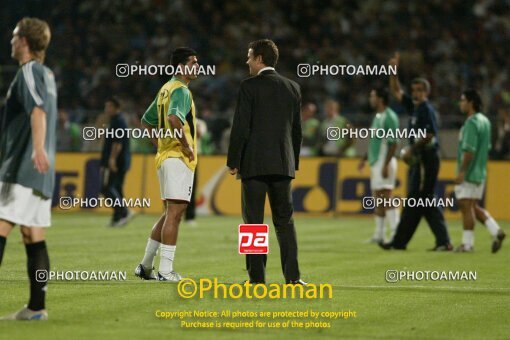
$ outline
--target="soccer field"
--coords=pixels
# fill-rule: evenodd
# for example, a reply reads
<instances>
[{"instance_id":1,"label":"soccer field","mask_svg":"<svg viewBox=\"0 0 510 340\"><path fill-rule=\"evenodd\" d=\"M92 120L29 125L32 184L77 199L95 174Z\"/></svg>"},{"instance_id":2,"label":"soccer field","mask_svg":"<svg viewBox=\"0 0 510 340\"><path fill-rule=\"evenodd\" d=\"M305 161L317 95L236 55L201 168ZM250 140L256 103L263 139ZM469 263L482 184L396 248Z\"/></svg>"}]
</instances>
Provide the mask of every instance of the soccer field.
<instances>
[{"instance_id":1,"label":"soccer field","mask_svg":"<svg viewBox=\"0 0 510 340\"><path fill-rule=\"evenodd\" d=\"M426 252L433 244L433 236L424 221L407 250L386 252L376 246L363 243L373 232L372 218L339 217L335 218L296 217L302 278L311 283L329 283L333 285L333 299L214 299L209 295L205 298L184 299L178 295L176 284L141 281L132 274L143 254L149 230L156 219L155 215L139 215L124 229L107 228L108 216L89 213L54 214L53 225L47 235L52 271L127 271L127 280L107 282L91 281L50 281L47 299L49 322L0 322L0 339L24 339L30 334L42 339L87 338L163 338L176 337L185 339L212 338L297 338L397 338L450 339L509 338L510 278L508 274L510 249L506 243L498 254L490 254L490 237L485 228L477 224L475 253L467 254ZM181 225L175 267L184 277L217 279L221 282L239 283L248 277L244 269L244 257L237 254L237 226L242 220L236 217L207 217L198 219L198 226ZM182 329L180 319L164 319L154 316L156 311L270 311L356 311L356 317L332 320L319 319L330 324L330 328L302 329L298 328L278 329ZM0 269L0 316L15 311L26 303L28 295L24 248L16 229L8 241L3 265ZM476 281L408 281L386 283L385 272L392 269L414 271L476 271ZM267 276L268 283L283 283L275 231L271 230ZM449 228L454 244L459 244L461 232L460 221L449 221ZM510 233L510 222L500 221L503 229ZM239 319L235 321L250 321L254 319Z\"/></svg>"}]
</instances>

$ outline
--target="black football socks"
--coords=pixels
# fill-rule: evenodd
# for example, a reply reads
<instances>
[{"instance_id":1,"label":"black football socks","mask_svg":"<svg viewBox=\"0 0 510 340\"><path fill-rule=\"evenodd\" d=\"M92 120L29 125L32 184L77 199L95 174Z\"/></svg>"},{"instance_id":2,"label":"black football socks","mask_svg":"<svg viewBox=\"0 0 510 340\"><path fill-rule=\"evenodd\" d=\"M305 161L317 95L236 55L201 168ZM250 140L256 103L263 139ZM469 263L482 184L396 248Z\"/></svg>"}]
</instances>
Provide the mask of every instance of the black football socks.
<instances>
[{"instance_id":1,"label":"black football socks","mask_svg":"<svg viewBox=\"0 0 510 340\"><path fill-rule=\"evenodd\" d=\"M34 311L45 309L45 299L46 289L49 273L49 258L45 241L41 241L39 242L25 245L27 257L27 270L30 282L30 298L28 308Z\"/></svg>"},{"instance_id":2,"label":"black football socks","mask_svg":"<svg viewBox=\"0 0 510 340\"><path fill-rule=\"evenodd\" d=\"M2 236L0 236L0 267L2 263L2 260L6 244L6 238Z\"/></svg>"}]
</instances>

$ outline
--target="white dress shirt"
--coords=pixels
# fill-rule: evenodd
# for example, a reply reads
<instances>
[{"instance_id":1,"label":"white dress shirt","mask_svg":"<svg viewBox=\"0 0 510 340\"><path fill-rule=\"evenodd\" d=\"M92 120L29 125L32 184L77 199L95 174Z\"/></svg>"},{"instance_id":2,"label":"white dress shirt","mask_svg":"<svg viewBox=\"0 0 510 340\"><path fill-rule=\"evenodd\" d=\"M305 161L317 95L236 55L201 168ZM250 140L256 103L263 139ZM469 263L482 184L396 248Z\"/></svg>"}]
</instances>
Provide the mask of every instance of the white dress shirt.
<instances>
[{"instance_id":1,"label":"white dress shirt","mask_svg":"<svg viewBox=\"0 0 510 340\"><path fill-rule=\"evenodd\" d=\"M274 72L275 68L273 67L265 67L260 70L259 71L257 75L260 75L261 72L268 70L273 70Z\"/></svg>"}]
</instances>

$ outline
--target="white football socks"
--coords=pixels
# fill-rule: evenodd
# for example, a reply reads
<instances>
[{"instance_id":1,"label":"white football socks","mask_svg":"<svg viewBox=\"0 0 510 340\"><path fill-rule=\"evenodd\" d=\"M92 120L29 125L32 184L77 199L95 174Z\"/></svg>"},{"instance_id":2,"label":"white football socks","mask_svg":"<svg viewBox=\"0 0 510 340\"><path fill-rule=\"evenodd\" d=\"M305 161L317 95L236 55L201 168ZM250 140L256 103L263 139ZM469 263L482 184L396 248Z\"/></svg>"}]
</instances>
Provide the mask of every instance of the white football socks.
<instances>
[{"instance_id":1,"label":"white football socks","mask_svg":"<svg viewBox=\"0 0 510 340\"><path fill-rule=\"evenodd\" d=\"M393 239L394 236L396 232L396 230L400 221L400 210L396 208L388 210L386 210L386 217L387 217L390 228L391 233L390 240Z\"/></svg>"},{"instance_id":2,"label":"white football socks","mask_svg":"<svg viewBox=\"0 0 510 340\"><path fill-rule=\"evenodd\" d=\"M173 264L176 247L175 245L169 245L161 244L160 249L160 259L159 272L164 276L168 276L173 270Z\"/></svg>"},{"instance_id":3,"label":"white football socks","mask_svg":"<svg viewBox=\"0 0 510 340\"><path fill-rule=\"evenodd\" d=\"M474 231L472 230L463 230L462 239L462 243L465 247L469 249L473 247L474 245Z\"/></svg>"},{"instance_id":4,"label":"white football socks","mask_svg":"<svg viewBox=\"0 0 510 340\"><path fill-rule=\"evenodd\" d=\"M141 264L142 264L144 268L152 270L153 266L153 261L158 249L160 245L160 242L154 240L150 238L149 238L146 246L144 258L142 260Z\"/></svg>"},{"instance_id":5,"label":"white football socks","mask_svg":"<svg viewBox=\"0 0 510 340\"><path fill-rule=\"evenodd\" d=\"M374 237L374 239L382 241L384 238L384 227L385 217L381 217L376 215L375 218L375 227L373 239Z\"/></svg>"},{"instance_id":6,"label":"white football socks","mask_svg":"<svg viewBox=\"0 0 510 340\"><path fill-rule=\"evenodd\" d=\"M489 217L484 223L488 230L491 235L491 236L496 237L500 228L496 221L491 217Z\"/></svg>"}]
</instances>

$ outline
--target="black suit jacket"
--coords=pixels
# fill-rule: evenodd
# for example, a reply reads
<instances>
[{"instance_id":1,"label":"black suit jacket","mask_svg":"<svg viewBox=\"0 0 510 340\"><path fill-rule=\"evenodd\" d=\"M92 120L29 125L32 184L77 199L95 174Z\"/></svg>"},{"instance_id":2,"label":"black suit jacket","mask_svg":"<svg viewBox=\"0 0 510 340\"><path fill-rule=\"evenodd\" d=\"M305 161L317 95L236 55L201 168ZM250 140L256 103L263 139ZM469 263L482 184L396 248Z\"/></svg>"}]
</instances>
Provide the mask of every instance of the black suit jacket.
<instances>
[{"instance_id":1,"label":"black suit jacket","mask_svg":"<svg viewBox=\"0 0 510 340\"><path fill-rule=\"evenodd\" d=\"M300 109L301 99L300 87L297 83L282 76L272 70L266 70L257 75L242 81L239 92L236 110L231 131L227 162L227 166L231 168L238 168L240 177L247 178L264 175L282 175L294 178L299 166L299 156L302 139Z\"/></svg>"}]
</instances>

